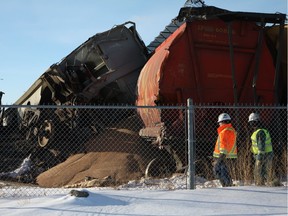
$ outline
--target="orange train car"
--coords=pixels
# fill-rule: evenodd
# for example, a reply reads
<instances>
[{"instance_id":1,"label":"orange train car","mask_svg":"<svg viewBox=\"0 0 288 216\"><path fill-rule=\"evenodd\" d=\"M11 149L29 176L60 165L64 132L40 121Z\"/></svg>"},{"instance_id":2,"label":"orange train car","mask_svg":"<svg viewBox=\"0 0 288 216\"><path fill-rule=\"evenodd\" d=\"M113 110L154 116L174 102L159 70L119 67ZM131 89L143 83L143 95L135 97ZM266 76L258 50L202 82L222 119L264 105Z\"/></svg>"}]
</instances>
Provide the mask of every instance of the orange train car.
<instances>
[{"instance_id":1,"label":"orange train car","mask_svg":"<svg viewBox=\"0 0 288 216\"><path fill-rule=\"evenodd\" d=\"M185 104L188 98L192 98L194 103L221 105L222 104L272 104L287 103L286 81L287 77L287 62L283 56L286 50L281 50L285 45L284 35L287 30L285 26L286 14L275 14L240 12L233 12L211 6L181 8L176 21L183 23L180 27L155 49L154 53L144 66L139 76L137 86L137 106L148 106ZM166 133L177 133L177 121L182 121L179 112L167 115L159 109L145 109L141 108L137 109L146 127L139 132L142 137L155 138L156 142L161 145ZM274 27L273 31L269 30Z\"/></svg>"}]
</instances>

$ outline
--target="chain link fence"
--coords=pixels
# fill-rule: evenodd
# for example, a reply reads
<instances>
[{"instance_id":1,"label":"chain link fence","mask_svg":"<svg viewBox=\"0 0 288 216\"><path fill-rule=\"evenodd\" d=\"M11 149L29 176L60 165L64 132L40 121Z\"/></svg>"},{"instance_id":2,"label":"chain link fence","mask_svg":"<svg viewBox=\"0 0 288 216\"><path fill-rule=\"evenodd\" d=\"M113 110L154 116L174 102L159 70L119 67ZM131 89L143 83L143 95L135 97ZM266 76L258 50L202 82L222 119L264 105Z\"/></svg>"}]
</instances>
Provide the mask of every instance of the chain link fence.
<instances>
[{"instance_id":1,"label":"chain link fence","mask_svg":"<svg viewBox=\"0 0 288 216\"><path fill-rule=\"evenodd\" d=\"M212 157L217 135L217 118L220 113L227 112L231 116L233 125L237 131L238 157L235 164L228 165L233 181L240 181L246 184L253 184L253 167L254 162L251 150L251 131L248 125L248 117L251 112L258 111L271 134L274 152L273 167L274 176L281 181L287 179L287 107L273 106L269 107L243 106L217 106L195 105L189 107L192 112L192 122L187 121L188 106L137 107L129 106L1 106L0 147L0 180L2 185L0 189L0 196L7 195L6 188L13 187L23 190L29 185L26 194L34 194L33 186L50 189L50 193L72 187L104 187L109 186L116 187L126 183L131 180L169 178L176 173L186 177L191 163L195 168L191 174L192 178L198 177L208 181L215 179L212 164ZM193 143L195 152L188 158L188 143ZM188 140L188 133L192 133L193 140ZM185 183L187 189L187 180Z\"/></svg>"}]
</instances>

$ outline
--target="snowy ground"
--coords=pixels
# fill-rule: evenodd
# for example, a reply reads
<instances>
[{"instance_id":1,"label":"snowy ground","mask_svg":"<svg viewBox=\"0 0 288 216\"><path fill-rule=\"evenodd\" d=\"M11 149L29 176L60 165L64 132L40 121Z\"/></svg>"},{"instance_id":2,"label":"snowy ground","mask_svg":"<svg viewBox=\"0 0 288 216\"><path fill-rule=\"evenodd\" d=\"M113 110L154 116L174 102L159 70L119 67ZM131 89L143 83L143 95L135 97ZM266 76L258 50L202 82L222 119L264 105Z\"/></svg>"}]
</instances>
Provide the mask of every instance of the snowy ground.
<instances>
[{"instance_id":1,"label":"snowy ground","mask_svg":"<svg viewBox=\"0 0 288 216\"><path fill-rule=\"evenodd\" d=\"M243 186L238 182L233 182L238 186L226 188L222 188L217 180L213 181L206 181L203 179L197 179L197 185L195 190L186 190L186 178L183 176L178 176L170 179L150 180L132 181L125 185L115 188L98 188L74 189L88 192L89 196L85 198L72 196L69 193L72 189L57 190L53 189L18 187L18 188L2 185L0 189L0 215L15 215L28 216L35 215L40 216L44 215L63 216L103 215L130 216L149 216L164 215L168 216L185 215L288 215L287 204L287 182L283 182L283 186L279 187L267 187Z\"/></svg>"}]
</instances>

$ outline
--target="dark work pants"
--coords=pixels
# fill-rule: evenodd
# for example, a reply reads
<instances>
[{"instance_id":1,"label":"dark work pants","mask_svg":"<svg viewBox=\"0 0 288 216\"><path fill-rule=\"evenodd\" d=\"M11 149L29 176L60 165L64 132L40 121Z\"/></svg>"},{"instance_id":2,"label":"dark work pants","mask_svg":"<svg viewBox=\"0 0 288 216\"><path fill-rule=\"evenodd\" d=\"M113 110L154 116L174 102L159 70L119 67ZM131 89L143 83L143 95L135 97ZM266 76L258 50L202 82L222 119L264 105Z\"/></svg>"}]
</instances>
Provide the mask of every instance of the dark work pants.
<instances>
[{"instance_id":1,"label":"dark work pants","mask_svg":"<svg viewBox=\"0 0 288 216\"><path fill-rule=\"evenodd\" d=\"M213 170L214 174L216 179L219 179L222 186L225 187L232 186L232 180L226 164L225 161L218 158L215 158Z\"/></svg>"}]
</instances>

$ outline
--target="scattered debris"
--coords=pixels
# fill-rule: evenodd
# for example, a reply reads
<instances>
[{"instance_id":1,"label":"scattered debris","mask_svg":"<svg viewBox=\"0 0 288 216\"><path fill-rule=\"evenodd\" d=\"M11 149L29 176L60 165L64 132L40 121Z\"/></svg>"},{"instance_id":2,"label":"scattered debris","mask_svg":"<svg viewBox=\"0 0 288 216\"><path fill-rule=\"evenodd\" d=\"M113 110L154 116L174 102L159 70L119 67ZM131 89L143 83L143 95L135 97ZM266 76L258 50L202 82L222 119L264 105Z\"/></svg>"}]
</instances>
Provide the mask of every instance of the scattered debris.
<instances>
[{"instance_id":1,"label":"scattered debris","mask_svg":"<svg viewBox=\"0 0 288 216\"><path fill-rule=\"evenodd\" d=\"M30 158L31 157L31 153L29 156L24 159L19 168L15 169L15 170L8 172L4 172L0 173L0 178L19 179L21 179L21 176L25 175L31 171L32 167L32 162Z\"/></svg>"},{"instance_id":2,"label":"scattered debris","mask_svg":"<svg viewBox=\"0 0 288 216\"><path fill-rule=\"evenodd\" d=\"M72 190L68 193L72 196L79 197L88 197L89 195L90 194L86 191Z\"/></svg>"},{"instance_id":3,"label":"scattered debris","mask_svg":"<svg viewBox=\"0 0 288 216\"><path fill-rule=\"evenodd\" d=\"M80 182L75 184L69 185L64 186L64 188L81 188L98 187L104 187L110 185L116 181L110 176L106 176L105 178L101 179L96 178L86 177L84 181Z\"/></svg>"}]
</instances>

